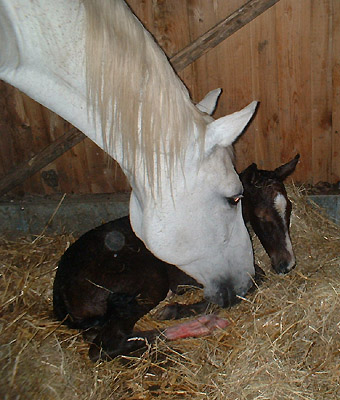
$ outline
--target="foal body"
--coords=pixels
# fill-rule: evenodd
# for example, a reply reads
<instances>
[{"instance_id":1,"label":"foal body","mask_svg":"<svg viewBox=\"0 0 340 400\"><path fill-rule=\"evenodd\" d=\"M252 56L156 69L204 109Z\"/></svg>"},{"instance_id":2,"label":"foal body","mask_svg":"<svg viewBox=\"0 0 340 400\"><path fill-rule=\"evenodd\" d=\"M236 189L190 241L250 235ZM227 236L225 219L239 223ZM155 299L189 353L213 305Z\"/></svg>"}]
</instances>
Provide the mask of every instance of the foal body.
<instances>
[{"instance_id":1,"label":"foal body","mask_svg":"<svg viewBox=\"0 0 340 400\"><path fill-rule=\"evenodd\" d=\"M169 290L176 292L179 285L198 285L196 281L177 268L156 258L135 235L131 227L128 217L124 217L93 229L81 236L62 256L58 266L53 289L53 304L56 317L64 321L69 327L86 330L85 337L91 342L89 354L92 361L128 354L132 351L145 346L145 340L151 342L159 335L159 331L133 332L135 323L164 299ZM282 241L287 244L287 235L291 206L287 208L283 222L282 218L283 208L277 210L275 199L279 196L285 196L286 204L290 204L282 182L285 177L292 173L298 160L298 156L290 162L273 171L261 171L253 164L240 174L244 187L244 217L249 220L272 260L273 267L278 272L288 272L293 262L290 251L277 252L275 247L278 243L269 246L269 232L275 240ZM205 312L208 302L204 301L193 305L174 305L164 308L163 318L180 318L189 314ZM196 336L208 333L215 328L226 326L226 321L215 316L206 316L190 328L190 335ZM163 330L165 338L181 337L183 331L174 334ZM268 202L268 192L272 186L275 190L274 201ZM280 230L281 234L274 235L275 230ZM263 218L265 214L273 217Z\"/></svg>"},{"instance_id":2,"label":"foal body","mask_svg":"<svg viewBox=\"0 0 340 400\"><path fill-rule=\"evenodd\" d=\"M133 328L136 322L164 299L170 289L176 292L178 283L196 283L193 279L174 266L165 263L154 256L135 235L130 224L129 217L124 217L95 228L81 236L62 256L58 266L53 289L53 299L54 313L59 320L64 320L69 327L89 330L86 334L92 343L89 352L90 359L95 361L99 358L112 358L120 354L127 354L144 344L138 341L127 340L132 336ZM144 337L151 341L155 334L147 332ZM137 335L141 337L141 331Z\"/></svg>"}]
</instances>

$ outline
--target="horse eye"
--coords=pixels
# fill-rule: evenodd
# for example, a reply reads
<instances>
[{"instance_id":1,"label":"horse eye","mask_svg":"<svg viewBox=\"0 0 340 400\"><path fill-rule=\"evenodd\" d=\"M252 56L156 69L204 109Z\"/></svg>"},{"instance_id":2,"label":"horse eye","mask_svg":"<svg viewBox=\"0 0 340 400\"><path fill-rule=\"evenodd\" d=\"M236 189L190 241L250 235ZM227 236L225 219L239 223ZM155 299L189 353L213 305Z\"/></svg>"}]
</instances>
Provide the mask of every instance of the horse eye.
<instances>
[{"instance_id":1,"label":"horse eye","mask_svg":"<svg viewBox=\"0 0 340 400\"><path fill-rule=\"evenodd\" d=\"M239 196L228 197L226 198L228 202L231 206L236 206L243 196L241 195L237 195Z\"/></svg>"}]
</instances>

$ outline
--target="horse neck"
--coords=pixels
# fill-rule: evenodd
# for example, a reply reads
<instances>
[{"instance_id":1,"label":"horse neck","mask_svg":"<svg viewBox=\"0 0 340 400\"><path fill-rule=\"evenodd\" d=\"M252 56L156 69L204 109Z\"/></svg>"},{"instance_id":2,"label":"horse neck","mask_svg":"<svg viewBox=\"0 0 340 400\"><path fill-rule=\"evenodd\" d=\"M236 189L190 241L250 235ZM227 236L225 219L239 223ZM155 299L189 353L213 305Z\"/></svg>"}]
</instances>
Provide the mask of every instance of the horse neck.
<instances>
[{"instance_id":1,"label":"horse neck","mask_svg":"<svg viewBox=\"0 0 340 400\"><path fill-rule=\"evenodd\" d=\"M135 168L144 168L147 176L155 182L154 172L163 170L161 152L169 157L163 162L171 167L185 153L195 131L199 140L204 138L204 124L201 115L190 101L187 90L173 71L165 56L122 1L105 2L97 0L79 2L44 0L29 2L22 0L3 0L4 19L11 21L12 25L4 26L6 40L0 44L11 43L16 56L5 62L0 71L0 77L59 115L83 132L100 147L108 152L122 167L133 187L133 180L141 179ZM118 26L118 30L111 30L113 26ZM117 38L122 40L123 46Z\"/></svg>"},{"instance_id":2,"label":"horse neck","mask_svg":"<svg viewBox=\"0 0 340 400\"><path fill-rule=\"evenodd\" d=\"M85 74L85 42L84 31L85 17L83 8L78 3L67 0L43 0L32 2L28 2L24 0L2 0L3 6L0 12L9 23L4 29L5 42L12 42L12 61L8 59L1 60L0 78L14 86L38 102L62 117L83 132L103 148L103 143L101 135L97 135L94 123L88 119Z\"/></svg>"}]
</instances>

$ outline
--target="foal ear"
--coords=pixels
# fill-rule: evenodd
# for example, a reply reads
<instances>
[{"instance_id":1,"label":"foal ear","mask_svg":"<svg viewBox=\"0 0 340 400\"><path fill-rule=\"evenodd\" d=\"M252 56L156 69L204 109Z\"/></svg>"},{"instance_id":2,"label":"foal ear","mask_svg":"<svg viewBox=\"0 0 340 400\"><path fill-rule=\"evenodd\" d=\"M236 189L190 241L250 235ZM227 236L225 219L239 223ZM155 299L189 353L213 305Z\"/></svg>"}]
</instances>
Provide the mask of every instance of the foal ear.
<instances>
[{"instance_id":1,"label":"foal ear","mask_svg":"<svg viewBox=\"0 0 340 400\"><path fill-rule=\"evenodd\" d=\"M196 104L196 106L200 111L209 114L207 115L212 115L216 107L217 101L223 89L219 88L209 92L200 102Z\"/></svg>"},{"instance_id":2,"label":"foal ear","mask_svg":"<svg viewBox=\"0 0 340 400\"><path fill-rule=\"evenodd\" d=\"M299 160L300 156L300 154L297 154L292 160L285 164L275 169L274 171L278 179L279 179L282 181L286 179L289 175L293 173Z\"/></svg>"},{"instance_id":3,"label":"foal ear","mask_svg":"<svg viewBox=\"0 0 340 400\"><path fill-rule=\"evenodd\" d=\"M253 185L256 179L256 172L258 171L256 163L253 163L246 168L246 169L241 172L239 176L243 186L247 185Z\"/></svg>"},{"instance_id":4,"label":"foal ear","mask_svg":"<svg viewBox=\"0 0 340 400\"><path fill-rule=\"evenodd\" d=\"M205 141L205 152L209 152L216 146L227 147L231 145L237 138L242 132L246 126L253 115L258 102L254 101L242 110L218 119L208 124L207 127Z\"/></svg>"}]
</instances>

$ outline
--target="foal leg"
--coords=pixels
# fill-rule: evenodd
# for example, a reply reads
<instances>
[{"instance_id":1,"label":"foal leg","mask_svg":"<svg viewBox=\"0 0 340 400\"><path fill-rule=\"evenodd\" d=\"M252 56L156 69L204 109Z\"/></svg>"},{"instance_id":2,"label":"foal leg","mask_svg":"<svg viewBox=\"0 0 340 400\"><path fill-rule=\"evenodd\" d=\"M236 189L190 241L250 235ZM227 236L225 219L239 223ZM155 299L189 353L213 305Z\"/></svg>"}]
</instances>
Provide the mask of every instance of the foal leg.
<instances>
[{"instance_id":1,"label":"foal leg","mask_svg":"<svg viewBox=\"0 0 340 400\"><path fill-rule=\"evenodd\" d=\"M167 291L167 279L164 285L162 274L157 274L151 281L147 280L136 297L115 293L109 294L107 302L106 321L100 328L96 327L89 333L97 333L91 341L89 352L90 359L94 362L100 359L112 359L119 355L127 355L136 350L142 349L146 347L148 341L152 342L159 332L156 331L149 334L141 332L135 333L133 330L135 323L146 314L162 300L165 298ZM137 335L142 337L146 340L130 340L128 339Z\"/></svg>"},{"instance_id":2,"label":"foal leg","mask_svg":"<svg viewBox=\"0 0 340 400\"><path fill-rule=\"evenodd\" d=\"M156 317L160 320L180 319L188 317L195 316L206 313L212 305L206 300L201 300L203 301L192 304L185 304L175 303L167 305L157 312Z\"/></svg>"},{"instance_id":3,"label":"foal leg","mask_svg":"<svg viewBox=\"0 0 340 400\"><path fill-rule=\"evenodd\" d=\"M186 305L175 303L168 305L164 307L156 313L156 318L161 320L178 319L186 317L198 315L203 313L207 311L209 304L206 300L195 304L190 305ZM184 294L188 286L203 288L197 281L175 266L167 263L166 268L168 278L170 291L179 295Z\"/></svg>"},{"instance_id":4,"label":"foal leg","mask_svg":"<svg viewBox=\"0 0 340 400\"><path fill-rule=\"evenodd\" d=\"M191 304L184 304L174 303L166 306L157 312L156 317L160 320L179 319L194 316L200 315L206 313L215 306L206 300L201 300L203 301L197 303ZM265 278L265 273L259 266L255 264L255 268L254 285L250 289L248 293L253 293L256 289L262 282ZM172 270L168 270L171 274L169 280L173 277L180 278L184 278L184 283L187 276L185 273L181 272L177 273L176 270L173 274ZM173 282L176 282L175 287L182 284L180 280L173 280ZM200 285L196 282L197 286Z\"/></svg>"},{"instance_id":5,"label":"foal leg","mask_svg":"<svg viewBox=\"0 0 340 400\"><path fill-rule=\"evenodd\" d=\"M169 283L169 287L171 291L177 294L181 294L185 293L186 289L185 286L189 286L198 287L202 288L202 284L201 286L197 281L175 266L170 264L166 264L166 271L168 278Z\"/></svg>"},{"instance_id":6,"label":"foal leg","mask_svg":"<svg viewBox=\"0 0 340 400\"><path fill-rule=\"evenodd\" d=\"M102 327L98 331L89 348L89 357L94 363L99 359L108 360L112 359L119 355L128 355L132 350L128 349L126 345L126 339L131 335L135 324L138 319L122 319L112 318Z\"/></svg>"},{"instance_id":7,"label":"foal leg","mask_svg":"<svg viewBox=\"0 0 340 400\"><path fill-rule=\"evenodd\" d=\"M90 359L94 362L100 358L104 360L110 360L119 355L127 355L138 350L145 350L147 346L153 343L157 337L162 337L165 341L175 340L192 337L198 337L207 336L217 329L224 329L229 325L229 321L214 314L202 315L196 319L172 326L167 328L162 331L155 330L145 331L133 331L128 335L128 328L125 333L121 323L116 321L107 328L115 330L114 336L110 336L113 334L112 330L106 339L104 333L101 334L101 339L100 346L94 342L91 346L89 353ZM108 343L103 342L108 338Z\"/></svg>"}]
</instances>

